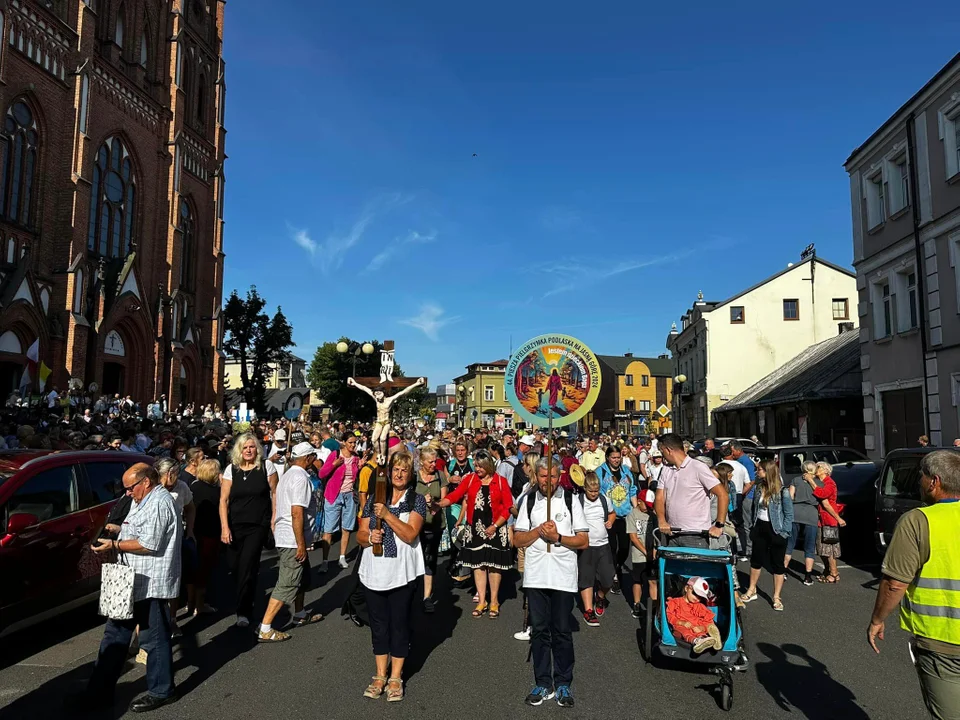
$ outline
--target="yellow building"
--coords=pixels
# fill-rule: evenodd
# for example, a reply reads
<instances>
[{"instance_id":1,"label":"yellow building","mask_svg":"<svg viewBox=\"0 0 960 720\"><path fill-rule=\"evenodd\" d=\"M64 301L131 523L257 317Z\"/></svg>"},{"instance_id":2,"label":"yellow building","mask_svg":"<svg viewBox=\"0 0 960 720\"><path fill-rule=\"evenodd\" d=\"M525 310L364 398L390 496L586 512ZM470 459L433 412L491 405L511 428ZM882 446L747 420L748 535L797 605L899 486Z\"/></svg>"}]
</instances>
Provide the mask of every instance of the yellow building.
<instances>
[{"instance_id":1,"label":"yellow building","mask_svg":"<svg viewBox=\"0 0 960 720\"><path fill-rule=\"evenodd\" d=\"M457 392L456 399L457 417L450 419L447 424L466 428L485 427L504 429L514 427L514 413L507 400L504 380L507 360L498 360L493 362L472 364L466 367L467 373L453 379Z\"/></svg>"},{"instance_id":2,"label":"yellow building","mask_svg":"<svg viewBox=\"0 0 960 720\"><path fill-rule=\"evenodd\" d=\"M669 357L647 358L634 357L630 352L621 356L598 355L601 366L601 391L593 408L580 423L581 431L590 432L610 430L633 435L646 434L651 428L660 433L671 430L672 363Z\"/></svg>"},{"instance_id":3,"label":"yellow building","mask_svg":"<svg viewBox=\"0 0 960 720\"><path fill-rule=\"evenodd\" d=\"M306 361L292 354L288 354L284 361L272 364L266 372L266 379L265 388L269 390L274 389L306 388L305 373ZM243 385L241 377L241 364L238 359L228 358L225 364L225 390L239 390ZM253 370L248 364L248 372Z\"/></svg>"}]
</instances>

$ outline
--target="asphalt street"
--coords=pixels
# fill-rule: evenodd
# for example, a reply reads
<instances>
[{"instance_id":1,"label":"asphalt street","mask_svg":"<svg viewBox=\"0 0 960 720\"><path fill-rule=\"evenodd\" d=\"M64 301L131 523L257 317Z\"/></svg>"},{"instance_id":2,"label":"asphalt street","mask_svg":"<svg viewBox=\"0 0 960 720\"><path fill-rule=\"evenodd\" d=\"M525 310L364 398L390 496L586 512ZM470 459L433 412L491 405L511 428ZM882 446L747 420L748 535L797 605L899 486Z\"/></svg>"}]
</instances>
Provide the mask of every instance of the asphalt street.
<instances>
[{"instance_id":1,"label":"asphalt street","mask_svg":"<svg viewBox=\"0 0 960 720\"><path fill-rule=\"evenodd\" d=\"M413 651L406 665L407 699L395 705L361 698L374 669L368 628L359 629L339 616L349 573L335 567L323 577L314 572L316 587L307 597L309 607L329 615L322 623L295 630L293 640L277 645L256 645L252 631L233 628L233 616L221 615L188 621L175 651L176 678L181 700L152 714L155 718L354 718L371 716L439 718L466 717L498 718L562 714L570 718L655 718L665 720L721 717L715 677L698 668L645 665L638 648L638 627L623 597L615 597L599 628L589 628L576 616L575 709L563 710L552 701L535 709L521 703L533 684L527 644L511 637L521 624L522 609L515 582L506 583L500 619L474 619L470 595L441 580L435 594L439 606L433 617L416 612ZM744 609L744 624L751 666L735 676L733 713L745 717L784 718L900 719L925 717L917 681L908 657L907 636L891 620L880 657L866 645L865 630L875 595L877 566L867 560L853 568L843 561L840 584L805 587L793 576L782 593L786 611L778 614L770 606L771 576L761 579L761 598ZM92 605L0 641L0 719L71 717L63 697L82 689L94 662L103 628ZM102 717L134 717L125 707L145 689L144 668L131 662L119 685L114 711ZM266 553L262 565L260 609L276 575L274 555ZM220 593L222 607L229 608L229 593ZM320 559L316 551L310 556L315 568Z\"/></svg>"}]
</instances>

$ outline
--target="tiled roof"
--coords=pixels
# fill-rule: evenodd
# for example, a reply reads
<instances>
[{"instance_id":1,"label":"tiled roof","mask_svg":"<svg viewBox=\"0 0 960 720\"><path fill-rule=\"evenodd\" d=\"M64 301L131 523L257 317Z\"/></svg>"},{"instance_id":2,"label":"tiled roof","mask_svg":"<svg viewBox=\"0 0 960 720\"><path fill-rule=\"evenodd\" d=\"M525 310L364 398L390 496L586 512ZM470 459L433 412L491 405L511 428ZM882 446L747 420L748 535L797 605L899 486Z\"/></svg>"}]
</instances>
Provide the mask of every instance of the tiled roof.
<instances>
[{"instance_id":1,"label":"tiled roof","mask_svg":"<svg viewBox=\"0 0 960 720\"><path fill-rule=\"evenodd\" d=\"M716 409L716 412L794 402L807 399L842 397L860 394L860 384L838 383L832 387L844 374L860 369L859 332L854 330L840 334L810 347L782 366Z\"/></svg>"},{"instance_id":2,"label":"tiled roof","mask_svg":"<svg viewBox=\"0 0 960 720\"><path fill-rule=\"evenodd\" d=\"M673 375L673 364L671 359L667 358L653 358L598 355L598 359L614 371L615 374L625 374L628 367L633 361L640 361L646 364L653 376L658 377L669 377Z\"/></svg>"}]
</instances>

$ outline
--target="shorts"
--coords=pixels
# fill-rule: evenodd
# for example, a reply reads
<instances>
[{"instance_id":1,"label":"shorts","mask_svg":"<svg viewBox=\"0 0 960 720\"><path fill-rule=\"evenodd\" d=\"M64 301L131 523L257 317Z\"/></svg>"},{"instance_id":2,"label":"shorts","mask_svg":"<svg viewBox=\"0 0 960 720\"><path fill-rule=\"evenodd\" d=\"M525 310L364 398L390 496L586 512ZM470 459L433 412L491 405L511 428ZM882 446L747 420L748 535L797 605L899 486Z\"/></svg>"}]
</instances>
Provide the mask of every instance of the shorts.
<instances>
[{"instance_id":1,"label":"shorts","mask_svg":"<svg viewBox=\"0 0 960 720\"><path fill-rule=\"evenodd\" d=\"M613 584L616 575L614 566L613 557L609 545L591 546L581 551L578 557L578 586L579 590L591 589L598 581L601 589L609 589Z\"/></svg>"},{"instance_id":2,"label":"shorts","mask_svg":"<svg viewBox=\"0 0 960 720\"><path fill-rule=\"evenodd\" d=\"M279 573L277 582L270 598L288 604L292 604L299 593L305 593L309 588L310 573L309 554L301 564L296 559L297 550L293 548L277 548Z\"/></svg>"},{"instance_id":3,"label":"shorts","mask_svg":"<svg viewBox=\"0 0 960 720\"><path fill-rule=\"evenodd\" d=\"M656 577L653 573L655 569L655 564L648 560L645 560L637 562L632 562L631 577L635 583L640 583L646 580L646 579Z\"/></svg>"},{"instance_id":4,"label":"shorts","mask_svg":"<svg viewBox=\"0 0 960 720\"><path fill-rule=\"evenodd\" d=\"M346 532L351 532L356 529L357 513L357 498L351 490L350 492L340 492L334 502L324 501L323 518L323 533L331 534L339 530Z\"/></svg>"},{"instance_id":5,"label":"shorts","mask_svg":"<svg viewBox=\"0 0 960 720\"><path fill-rule=\"evenodd\" d=\"M801 532L803 536L803 545L804 555L806 559L814 559L816 550L816 541L818 533L818 529L816 525L812 525L793 523L790 536L787 543L786 552L787 556L792 554L797 545Z\"/></svg>"}]
</instances>

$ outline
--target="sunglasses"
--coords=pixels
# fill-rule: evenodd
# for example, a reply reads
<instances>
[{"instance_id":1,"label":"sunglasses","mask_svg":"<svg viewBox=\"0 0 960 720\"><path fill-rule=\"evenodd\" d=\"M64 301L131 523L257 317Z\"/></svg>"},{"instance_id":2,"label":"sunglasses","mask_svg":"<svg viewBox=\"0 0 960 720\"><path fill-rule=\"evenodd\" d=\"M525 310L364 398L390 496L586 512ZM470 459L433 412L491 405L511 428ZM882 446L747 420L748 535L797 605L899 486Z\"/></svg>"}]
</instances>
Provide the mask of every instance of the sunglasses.
<instances>
[{"instance_id":1,"label":"sunglasses","mask_svg":"<svg viewBox=\"0 0 960 720\"><path fill-rule=\"evenodd\" d=\"M137 486L144 482L147 478L145 476L131 486L124 486L124 494L131 494Z\"/></svg>"}]
</instances>

